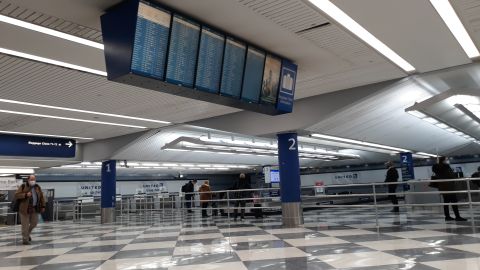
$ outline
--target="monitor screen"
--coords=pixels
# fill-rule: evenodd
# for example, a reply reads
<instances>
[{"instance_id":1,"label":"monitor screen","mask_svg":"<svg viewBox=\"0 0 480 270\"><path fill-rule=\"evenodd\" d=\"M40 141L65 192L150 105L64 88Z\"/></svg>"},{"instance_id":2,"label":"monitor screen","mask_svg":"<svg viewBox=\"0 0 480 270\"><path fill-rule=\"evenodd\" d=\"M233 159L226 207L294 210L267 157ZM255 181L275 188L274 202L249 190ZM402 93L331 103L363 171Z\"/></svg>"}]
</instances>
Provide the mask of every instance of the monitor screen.
<instances>
[{"instance_id":1,"label":"monitor screen","mask_svg":"<svg viewBox=\"0 0 480 270\"><path fill-rule=\"evenodd\" d=\"M281 59L268 54L266 58L265 63L263 75L262 89L261 94L261 101L264 103L277 104L277 95L279 87L280 76L281 68Z\"/></svg>"},{"instance_id":2,"label":"monitor screen","mask_svg":"<svg viewBox=\"0 0 480 270\"><path fill-rule=\"evenodd\" d=\"M280 183L280 177L279 170L270 170L270 173L271 183Z\"/></svg>"},{"instance_id":3,"label":"monitor screen","mask_svg":"<svg viewBox=\"0 0 480 270\"><path fill-rule=\"evenodd\" d=\"M248 47L243 81L242 93L241 98L247 102L258 103L260 97L260 93L262 84L263 74L265 58L265 53L259 50L252 47Z\"/></svg>"},{"instance_id":4,"label":"monitor screen","mask_svg":"<svg viewBox=\"0 0 480 270\"><path fill-rule=\"evenodd\" d=\"M222 63L225 39L223 35L204 26L201 33L199 53L197 66L196 83L195 87L199 90L215 93L219 91Z\"/></svg>"},{"instance_id":5,"label":"monitor screen","mask_svg":"<svg viewBox=\"0 0 480 270\"><path fill-rule=\"evenodd\" d=\"M171 33L170 44L167 63L166 81L170 83L187 87L193 87L197 57L198 47L200 36L200 25L197 23L175 14L173 19Z\"/></svg>"},{"instance_id":6,"label":"monitor screen","mask_svg":"<svg viewBox=\"0 0 480 270\"><path fill-rule=\"evenodd\" d=\"M246 46L244 43L237 41L230 37L227 37L225 47L222 72L223 72L221 83L221 94L237 98L240 97L245 59L246 50Z\"/></svg>"},{"instance_id":7,"label":"monitor screen","mask_svg":"<svg viewBox=\"0 0 480 270\"><path fill-rule=\"evenodd\" d=\"M135 35L132 58L131 68L134 73L163 80L164 76L168 41L169 37L171 14L167 11L140 2L138 10Z\"/></svg>"}]
</instances>

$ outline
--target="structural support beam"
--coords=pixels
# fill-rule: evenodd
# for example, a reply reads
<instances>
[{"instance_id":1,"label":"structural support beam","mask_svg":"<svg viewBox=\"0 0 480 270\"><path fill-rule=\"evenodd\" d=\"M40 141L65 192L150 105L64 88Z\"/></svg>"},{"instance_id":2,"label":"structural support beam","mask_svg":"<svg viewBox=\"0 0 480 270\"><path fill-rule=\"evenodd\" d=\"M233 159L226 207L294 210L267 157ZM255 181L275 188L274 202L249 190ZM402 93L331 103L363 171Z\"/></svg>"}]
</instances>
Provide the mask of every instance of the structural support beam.
<instances>
[{"instance_id":1,"label":"structural support beam","mask_svg":"<svg viewBox=\"0 0 480 270\"><path fill-rule=\"evenodd\" d=\"M286 227L297 227L303 224L303 213L301 207L300 175L299 165L298 148L297 133L284 133L277 135L278 139L278 152L280 176L280 189L282 205L282 211L283 225Z\"/></svg>"},{"instance_id":2,"label":"structural support beam","mask_svg":"<svg viewBox=\"0 0 480 270\"><path fill-rule=\"evenodd\" d=\"M115 222L115 217L116 187L116 160L110 160L102 162L101 175L101 224L110 223Z\"/></svg>"}]
</instances>

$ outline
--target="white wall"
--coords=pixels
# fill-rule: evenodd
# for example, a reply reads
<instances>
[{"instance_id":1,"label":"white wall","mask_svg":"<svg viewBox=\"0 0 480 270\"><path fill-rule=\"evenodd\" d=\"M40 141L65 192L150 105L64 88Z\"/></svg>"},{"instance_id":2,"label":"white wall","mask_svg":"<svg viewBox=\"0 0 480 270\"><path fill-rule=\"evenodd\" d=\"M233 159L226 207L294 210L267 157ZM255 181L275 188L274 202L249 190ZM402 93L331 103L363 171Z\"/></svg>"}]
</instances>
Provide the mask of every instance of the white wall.
<instances>
[{"instance_id":1,"label":"white wall","mask_svg":"<svg viewBox=\"0 0 480 270\"><path fill-rule=\"evenodd\" d=\"M358 171L335 173L314 174L301 176L301 186L312 186L318 181L323 181L324 185L341 184L366 183L375 182L384 182L387 169L381 170L374 170ZM480 163L464 163L462 164L452 164L451 166L454 170L458 167L461 167L465 177L470 177L477 169L480 165ZM430 165L429 167L415 167L414 169L415 179L430 179L432 174ZM401 175L400 169L398 169L399 175Z\"/></svg>"},{"instance_id":2,"label":"white wall","mask_svg":"<svg viewBox=\"0 0 480 270\"><path fill-rule=\"evenodd\" d=\"M55 189L55 198L73 197L77 197L81 195L80 185L87 186L90 184L92 186L100 186L100 181L82 182L76 182L72 181L70 182L39 182L39 185L41 185L42 189ZM117 189L115 193L125 195L132 194L136 193L137 189L142 189L144 184L150 184L153 182L158 183L162 183L168 192L178 192L181 190L181 186L187 182L179 180L180 181L117 181ZM100 192L100 189L97 190Z\"/></svg>"}]
</instances>

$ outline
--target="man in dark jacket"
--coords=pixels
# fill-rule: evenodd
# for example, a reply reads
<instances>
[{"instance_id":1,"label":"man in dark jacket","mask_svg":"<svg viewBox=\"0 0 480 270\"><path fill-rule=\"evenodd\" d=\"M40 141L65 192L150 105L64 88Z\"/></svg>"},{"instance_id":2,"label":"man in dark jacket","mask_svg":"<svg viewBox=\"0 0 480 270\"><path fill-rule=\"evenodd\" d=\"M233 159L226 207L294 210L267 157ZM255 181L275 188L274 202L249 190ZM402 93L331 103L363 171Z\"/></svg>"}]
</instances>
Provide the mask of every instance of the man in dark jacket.
<instances>
[{"instance_id":1,"label":"man in dark jacket","mask_svg":"<svg viewBox=\"0 0 480 270\"><path fill-rule=\"evenodd\" d=\"M195 187L197 180L190 180L186 185L184 191L182 192L185 192L186 207L188 211L188 213L192 213L193 211L191 210L192 206L192 201L194 197Z\"/></svg>"},{"instance_id":2,"label":"man in dark jacket","mask_svg":"<svg viewBox=\"0 0 480 270\"><path fill-rule=\"evenodd\" d=\"M440 180L449 179L455 179L455 174L450 166L447 161L446 157L442 156L438 158L438 163L432 166L432 171L435 175L432 178ZM458 209L458 205L452 205L453 210L456 218L454 219L450 216L449 208L448 205L444 205L445 220L448 221L454 220L458 221L465 221L467 220L461 217ZM451 181L447 181L445 182L439 182L434 186L438 187L439 191L455 191L455 182ZM457 203L458 201L456 194L452 193L442 194L443 199L444 203Z\"/></svg>"},{"instance_id":3,"label":"man in dark jacket","mask_svg":"<svg viewBox=\"0 0 480 270\"><path fill-rule=\"evenodd\" d=\"M399 175L392 161L389 161L386 163L387 171L385 182L388 183L398 182L399 176ZM389 184L388 187L388 193L390 193L388 196L394 206L392 212L398 213L399 211L398 203L398 199L396 195L391 193L395 193L396 193L397 185L395 184Z\"/></svg>"},{"instance_id":4,"label":"man in dark jacket","mask_svg":"<svg viewBox=\"0 0 480 270\"><path fill-rule=\"evenodd\" d=\"M234 220L236 221L238 217L238 207L242 208L241 209L241 219L244 219L245 213L246 200L245 199L250 197L251 192L250 192L246 190L251 189L251 187L249 181L244 173L241 173L237 182L234 187L234 190L241 190L234 193L235 195L235 199L239 199L235 202L234 216Z\"/></svg>"},{"instance_id":5,"label":"man in dark jacket","mask_svg":"<svg viewBox=\"0 0 480 270\"><path fill-rule=\"evenodd\" d=\"M18 200L19 206L19 212L21 223L23 243L25 245L30 245L31 238L30 235L32 231L36 226L38 222L38 217L39 213L44 213L46 205L45 199L42 191L40 187L36 183L36 179L35 175L30 175L27 182L21 185L17 190L14 197Z\"/></svg>"},{"instance_id":6,"label":"man in dark jacket","mask_svg":"<svg viewBox=\"0 0 480 270\"><path fill-rule=\"evenodd\" d=\"M472 174L471 178L480 178L480 167L478 167L476 172ZM480 180L473 180L472 182L478 186L479 188L480 186Z\"/></svg>"}]
</instances>

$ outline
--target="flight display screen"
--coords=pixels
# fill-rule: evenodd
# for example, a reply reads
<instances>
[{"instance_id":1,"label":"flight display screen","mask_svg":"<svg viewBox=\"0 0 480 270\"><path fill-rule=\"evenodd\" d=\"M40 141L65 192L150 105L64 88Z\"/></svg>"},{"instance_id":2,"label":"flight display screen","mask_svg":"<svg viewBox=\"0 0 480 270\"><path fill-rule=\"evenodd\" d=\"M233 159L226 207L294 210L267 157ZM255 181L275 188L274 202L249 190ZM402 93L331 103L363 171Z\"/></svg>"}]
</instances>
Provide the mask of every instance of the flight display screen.
<instances>
[{"instance_id":1,"label":"flight display screen","mask_svg":"<svg viewBox=\"0 0 480 270\"><path fill-rule=\"evenodd\" d=\"M225 40L223 35L204 26L201 33L199 54L198 58L196 80L195 87L198 89L214 93L218 93L220 85L223 55Z\"/></svg>"},{"instance_id":2,"label":"flight display screen","mask_svg":"<svg viewBox=\"0 0 480 270\"><path fill-rule=\"evenodd\" d=\"M265 58L265 53L259 50L249 46L247 53L244 75L243 82L241 99L246 101L254 103L258 103L260 96L260 92L262 84L264 66Z\"/></svg>"},{"instance_id":3,"label":"flight display screen","mask_svg":"<svg viewBox=\"0 0 480 270\"><path fill-rule=\"evenodd\" d=\"M241 88L242 84L246 50L246 46L244 43L237 41L230 37L229 36L226 40L222 70L223 70L222 78L221 83L221 94L237 98L239 98L241 93Z\"/></svg>"},{"instance_id":4,"label":"flight display screen","mask_svg":"<svg viewBox=\"0 0 480 270\"><path fill-rule=\"evenodd\" d=\"M132 57L131 69L135 73L164 80L165 66L170 27L171 14L167 11L150 6L145 3L140 2L138 10L134 43Z\"/></svg>"},{"instance_id":5,"label":"flight display screen","mask_svg":"<svg viewBox=\"0 0 480 270\"><path fill-rule=\"evenodd\" d=\"M175 14L172 21L172 25L171 34L168 57L166 81L173 84L189 87L193 87L195 76L195 72L197 57L200 29L200 25L192 21Z\"/></svg>"}]
</instances>

